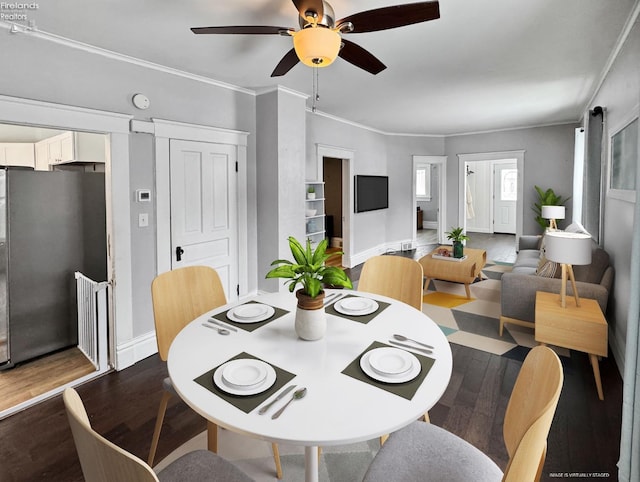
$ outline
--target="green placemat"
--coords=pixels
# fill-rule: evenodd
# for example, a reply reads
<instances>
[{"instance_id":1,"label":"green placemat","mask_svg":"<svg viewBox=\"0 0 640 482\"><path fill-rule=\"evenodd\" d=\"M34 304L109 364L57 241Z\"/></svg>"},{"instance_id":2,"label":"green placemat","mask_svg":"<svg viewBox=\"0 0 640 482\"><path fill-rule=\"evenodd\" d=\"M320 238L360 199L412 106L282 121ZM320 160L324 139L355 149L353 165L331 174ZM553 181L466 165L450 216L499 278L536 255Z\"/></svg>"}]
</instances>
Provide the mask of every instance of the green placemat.
<instances>
[{"instance_id":1,"label":"green placemat","mask_svg":"<svg viewBox=\"0 0 640 482\"><path fill-rule=\"evenodd\" d=\"M194 381L228 402L245 413L249 413L278 391L286 384L295 377L295 375L270 363L270 365L275 369L277 378L274 384L267 390L258 394L245 396L233 395L225 392L217 387L213 381L213 374L218 367L229 361L244 358L262 360L245 352L242 352L196 378L195 377Z\"/></svg>"},{"instance_id":2,"label":"green placemat","mask_svg":"<svg viewBox=\"0 0 640 482\"><path fill-rule=\"evenodd\" d=\"M420 373L417 377L410 381L398 384L381 382L370 377L364 373L360 366L360 358L367 352L373 349L383 347L389 347L389 345L379 342L373 342L352 362L341 372L356 379L390 392L409 400L411 400L429 372L435 361L434 359L417 353L411 352L419 361L422 367Z\"/></svg>"},{"instance_id":3,"label":"green placemat","mask_svg":"<svg viewBox=\"0 0 640 482\"><path fill-rule=\"evenodd\" d=\"M374 312L370 314L366 315L354 316L341 313L335 310L334 306L334 302L325 307L325 312L335 316L337 316L345 318L365 324L372 320L374 318L391 304L381 301L375 300L378 304L378 309ZM356 295L348 295L344 297L336 301L336 302L345 299L352 297L363 297Z\"/></svg>"},{"instance_id":4,"label":"green placemat","mask_svg":"<svg viewBox=\"0 0 640 482\"><path fill-rule=\"evenodd\" d=\"M267 324L290 312L288 311L277 307L273 307L275 311L274 315L267 319L259 322L253 323L238 323L231 320L227 317L227 313L232 309L236 308L242 305L237 305L221 313L211 316L214 318L228 324L246 331L251 332ZM245 304L252 303L258 303L255 301L250 301Z\"/></svg>"}]
</instances>

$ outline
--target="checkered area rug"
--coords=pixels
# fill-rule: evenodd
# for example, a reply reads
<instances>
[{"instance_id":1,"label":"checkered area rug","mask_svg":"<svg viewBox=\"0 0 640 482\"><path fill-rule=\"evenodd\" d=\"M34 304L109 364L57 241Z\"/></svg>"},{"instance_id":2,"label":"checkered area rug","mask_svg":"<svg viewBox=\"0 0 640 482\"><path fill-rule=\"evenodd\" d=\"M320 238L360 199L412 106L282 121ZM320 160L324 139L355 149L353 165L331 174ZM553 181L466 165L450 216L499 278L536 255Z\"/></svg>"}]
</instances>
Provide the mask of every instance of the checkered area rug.
<instances>
[{"instance_id":1,"label":"checkered area rug","mask_svg":"<svg viewBox=\"0 0 640 482\"><path fill-rule=\"evenodd\" d=\"M483 270L482 277L470 286L471 299L467 299L463 284L437 280L432 280L424 291L422 311L438 324L450 342L502 356L523 360L531 347L537 346L532 329L507 323L502 337L499 336L499 320L501 311L500 296L502 274L511 270L511 264L489 262ZM569 351L561 348L552 347L561 356L569 356Z\"/></svg>"}]
</instances>

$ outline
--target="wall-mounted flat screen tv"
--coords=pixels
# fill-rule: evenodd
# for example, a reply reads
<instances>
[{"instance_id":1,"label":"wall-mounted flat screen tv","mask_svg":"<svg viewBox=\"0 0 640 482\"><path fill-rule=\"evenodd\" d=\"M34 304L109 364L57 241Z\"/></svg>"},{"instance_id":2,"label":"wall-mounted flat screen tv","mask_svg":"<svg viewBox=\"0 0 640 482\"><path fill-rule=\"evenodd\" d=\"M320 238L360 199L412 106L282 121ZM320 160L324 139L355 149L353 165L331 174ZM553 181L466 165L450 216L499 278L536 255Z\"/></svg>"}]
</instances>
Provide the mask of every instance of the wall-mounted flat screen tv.
<instances>
[{"instance_id":1,"label":"wall-mounted flat screen tv","mask_svg":"<svg viewBox=\"0 0 640 482\"><path fill-rule=\"evenodd\" d=\"M384 209L388 208L388 176L355 175L355 213Z\"/></svg>"}]
</instances>

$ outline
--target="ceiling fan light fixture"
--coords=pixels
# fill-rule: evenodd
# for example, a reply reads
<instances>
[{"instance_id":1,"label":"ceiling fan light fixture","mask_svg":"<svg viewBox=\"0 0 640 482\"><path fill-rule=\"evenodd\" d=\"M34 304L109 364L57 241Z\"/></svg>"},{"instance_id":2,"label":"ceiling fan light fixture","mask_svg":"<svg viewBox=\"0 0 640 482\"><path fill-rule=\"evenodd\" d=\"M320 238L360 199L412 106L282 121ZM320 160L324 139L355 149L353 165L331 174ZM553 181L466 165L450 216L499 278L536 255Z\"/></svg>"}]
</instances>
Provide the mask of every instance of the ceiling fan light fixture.
<instances>
[{"instance_id":1,"label":"ceiling fan light fixture","mask_svg":"<svg viewBox=\"0 0 640 482\"><path fill-rule=\"evenodd\" d=\"M303 64L313 67L325 67L331 64L337 58L341 44L341 38L338 32L332 29L321 27L309 27L298 31L293 34L293 38L294 48L298 57Z\"/></svg>"}]
</instances>

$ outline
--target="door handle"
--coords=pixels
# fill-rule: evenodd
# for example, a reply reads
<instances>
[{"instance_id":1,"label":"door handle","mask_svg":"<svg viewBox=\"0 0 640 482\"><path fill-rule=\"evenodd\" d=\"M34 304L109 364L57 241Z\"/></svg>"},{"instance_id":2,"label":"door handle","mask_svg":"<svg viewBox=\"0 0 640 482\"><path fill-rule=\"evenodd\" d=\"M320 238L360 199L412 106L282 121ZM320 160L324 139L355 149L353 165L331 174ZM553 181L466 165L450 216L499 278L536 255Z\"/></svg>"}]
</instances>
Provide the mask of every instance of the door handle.
<instances>
[{"instance_id":1,"label":"door handle","mask_svg":"<svg viewBox=\"0 0 640 482\"><path fill-rule=\"evenodd\" d=\"M176 259L177 261L181 261L182 255L183 253L184 255L184 251L179 245L176 249Z\"/></svg>"}]
</instances>

